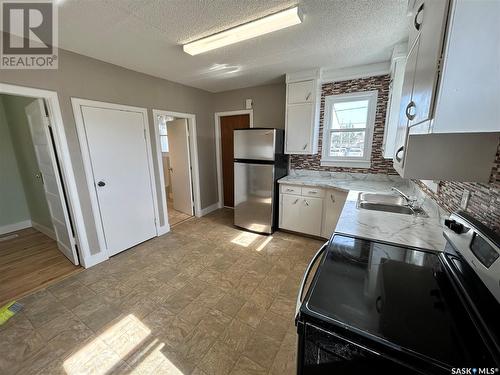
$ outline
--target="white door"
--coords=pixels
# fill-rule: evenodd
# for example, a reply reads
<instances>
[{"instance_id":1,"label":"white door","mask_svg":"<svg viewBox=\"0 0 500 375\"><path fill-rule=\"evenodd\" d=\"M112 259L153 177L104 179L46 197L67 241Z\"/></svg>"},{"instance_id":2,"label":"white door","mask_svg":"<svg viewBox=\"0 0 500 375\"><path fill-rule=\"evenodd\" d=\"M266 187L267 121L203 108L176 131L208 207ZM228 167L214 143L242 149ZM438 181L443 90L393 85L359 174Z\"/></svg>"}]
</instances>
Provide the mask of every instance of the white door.
<instances>
[{"instance_id":1,"label":"white door","mask_svg":"<svg viewBox=\"0 0 500 375\"><path fill-rule=\"evenodd\" d=\"M171 181L174 209L189 215L193 215L192 191L190 161L188 130L187 119L178 119L167 123L169 150Z\"/></svg>"},{"instance_id":2,"label":"white door","mask_svg":"<svg viewBox=\"0 0 500 375\"><path fill-rule=\"evenodd\" d=\"M25 109L35 150L39 169L41 173L46 197L58 247L63 254L75 265L79 264L73 235L71 232L71 226L64 196L62 193L63 189L57 167L55 155L52 145L49 124L49 119L46 115L42 99L37 99L27 106Z\"/></svg>"},{"instance_id":3,"label":"white door","mask_svg":"<svg viewBox=\"0 0 500 375\"><path fill-rule=\"evenodd\" d=\"M155 213L148 157L148 146L146 140L146 121L142 112L95 107L82 105L81 110L85 132L103 232L105 244L109 257L137 244L156 236Z\"/></svg>"}]
</instances>

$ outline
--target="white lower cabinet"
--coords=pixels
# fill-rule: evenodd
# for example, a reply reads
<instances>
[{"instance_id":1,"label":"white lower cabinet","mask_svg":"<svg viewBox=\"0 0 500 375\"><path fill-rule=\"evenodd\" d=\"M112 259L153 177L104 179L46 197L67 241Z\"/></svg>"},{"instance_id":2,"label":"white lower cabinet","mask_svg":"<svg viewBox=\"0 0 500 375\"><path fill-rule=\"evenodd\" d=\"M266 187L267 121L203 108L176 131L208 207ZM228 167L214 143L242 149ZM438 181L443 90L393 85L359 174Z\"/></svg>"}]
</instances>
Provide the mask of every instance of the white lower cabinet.
<instances>
[{"instance_id":1,"label":"white lower cabinet","mask_svg":"<svg viewBox=\"0 0 500 375\"><path fill-rule=\"evenodd\" d=\"M317 236L321 236L321 228L323 208L323 198L302 197L301 211L301 215L300 219L301 223L300 230L296 230L298 231Z\"/></svg>"},{"instance_id":2,"label":"white lower cabinet","mask_svg":"<svg viewBox=\"0 0 500 375\"><path fill-rule=\"evenodd\" d=\"M280 227L290 230L295 231L300 231L301 227L301 219L300 210L302 197L294 195L286 194L281 194L280 205Z\"/></svg>"},{"instance_id":3,"label":"white lower cabinet","mask_svg":"<svg viewBox=\"0 0 500 375\"><path fill-rule=\"evenodd\" d=\"M348 194L347 192L329 190L331 191L327 191L324 200L323 211L323 215L321 237L330 238L334 231Z\"/></svg>"},{"instance_id":4,"label":"white lower cabinet","mask_svg":"<svg viewBox=\"0 0 500 375\"><path fill-rule=\"evenodd\" d=\"M279 224L280 228L292 231L320 237L329 238L333 232L343 207L347 193L342 191L309 187L301 187L290 185L281 185L280 202L280 219Z\"/></svg>"}]
</instances>

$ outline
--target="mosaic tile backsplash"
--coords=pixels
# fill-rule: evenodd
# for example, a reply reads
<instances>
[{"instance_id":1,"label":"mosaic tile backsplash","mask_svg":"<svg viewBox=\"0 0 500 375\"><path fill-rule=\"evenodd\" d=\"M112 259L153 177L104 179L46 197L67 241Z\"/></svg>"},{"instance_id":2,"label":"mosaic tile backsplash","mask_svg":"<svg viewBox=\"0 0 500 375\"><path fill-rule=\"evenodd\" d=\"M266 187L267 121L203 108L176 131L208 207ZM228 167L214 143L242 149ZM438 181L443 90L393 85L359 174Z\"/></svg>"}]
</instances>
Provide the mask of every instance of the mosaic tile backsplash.
<instances>
[{"instance_id":1,"label":"mosaic tile backsplash","mask_svg":"<svg viewBox=\"0 0 500 375\"><path fill-rule=\"evenodd\" d=\"M326 83L322 85L322 90L320 110L319 136L318 153L313 155L290 155L290 169L356 173L385 174L391 175L397 173L392 166L392 160L383 158L382 150L387 104L389 93L390 75L383 75L374 77ZM322 145L322 136L324 116L325 96L356 92L378 90L378 97L370 168L358 168L326 167L320 165ZM414 181L443 208L450 212L459 210L463 191L470 190L470 196L469 203L466 211L500 235L500 143L499 145L489 183L480 183L440 181L437 193L431 192L421 181Z\"/></svg>"},{"instance_id":2,"label":"mosaic tile backsplash","mask_svg":"<svg viewBox=\"0 0 500 375\"><path fill-rule=\"evenodd\" d=\"M441 206L450 212L460 210L460 203L464 190L470 190L470 195L469 202L466 211L467 212L500 235L500 144L499 144L489 183L454 182L450 181L440 181L437 194L427 189L426 186L418 181L414 181Z\"/></svg>"}]
</instances>

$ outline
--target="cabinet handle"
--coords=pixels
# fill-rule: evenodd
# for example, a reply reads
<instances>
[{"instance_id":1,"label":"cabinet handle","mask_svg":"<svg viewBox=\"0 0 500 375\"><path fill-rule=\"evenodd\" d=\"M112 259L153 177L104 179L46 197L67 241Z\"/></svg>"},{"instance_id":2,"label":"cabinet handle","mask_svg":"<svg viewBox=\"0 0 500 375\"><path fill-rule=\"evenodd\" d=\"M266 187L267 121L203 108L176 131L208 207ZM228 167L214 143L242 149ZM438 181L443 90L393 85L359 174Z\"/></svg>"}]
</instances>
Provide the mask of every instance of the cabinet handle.
<instances>
[{"instance_id":1,"label":"cabinet handle","mask_svg":"<svg viewBox=\"0 0 500 375\"><path fill-rule=\"evenodd\" d=\"M417 12L414 18L414 26L417 31L419 31L422 24L422 22L419 22L418 19L419 16L422 11L423 11L424 7L424 3L422 3Z\"/></svg>"},{"instance_id":2,"label":"cabinet handle","mask_svg":"<svg viewBox=\"0 0 500 375\"><path fill-rule=\"evenodd\" d=\"M43 176L41 171L37 173L33 176L38 180L43 184L44 184L44 181Z\"/></svg>"},{"instance_id":3,"label":"cabinet handle","mask_svg":"<svg viewBox=\"0 0 500 375\"><path fill-rule=\"evenodd\" d=\"M382 297L380 296L378 296L375 303L376 310L379 314L381 313L383 308L383 304Z\"/></svg>"},{"instance_id":4,"label":"cabinet handle","mask_svg":"<svg viewBox=\"0 0 500 375\"><path fill-rule=\"evenodd\" d=\"M307 200L304 200L305 205L308 206L309 206L309 202L308 204Z\"/></svg>"},{"instance_id":5,"label":"cabinet handle","mask_svg":"<svg viewBox=\"0 0 500 375\"><path fill-rule=\"evenodd\" d=\"M305 99L306 101L310 99L308 98L310 98L312 93L311 92L307 94Z\"/></svg>"},{"instance_id":6,"label":"cabinet handle","mask_svg":"<svg viewBox=\"0 0 500 375\"><path fill-rule=\"evenodd\" d=\"M303 150L307 150L306 149L308 145L308 143L307 143L303 146Z\"/></svg>"},{"instance_id":7,"label":"cabinet handle","mask_svg":"<svg viewBox=\"0 0 500 375\"><path fill-rule=\"evenodd\" d=\"M292 192L295 190L288 188L285 190L288 192Z\"/></svg>"},{"instance_id":8,"label":"cabinet handle","mask_svg":"<svg viewBox=\"0 0 500 375\"><path fill-rule=\"evenodd\" d=\"M400 153L404 151L404 146L402 146L396 151L395 155L395 159L400 163L402 160L402 156L399 156Z\"/></svg>"},{"instance_id":9,"label":"cabinet handle","mask_svg":"<svg viewBox=\"0 0 500 375\"><path fill-rule=\"evenodd\" d=\"M333 195L334 194L330 194L330 196L332 203L335 203L335 199Z\"/></svg>"},{"instance_id":10,"label":"cabinet handle","mask_svg":"<svg viewBox=\"0 0 500 375\"><path fill-rule=\"evenodd\" d=\"M297 203L299 199L297 198L293 203L294 206L296 203Z\"/></svg>"},{"instance_id":11,"label":"cabinet handle","mask_svg":"<svg viewBox=\"0 0 500 375\"><path fill-rule=\"evenodd\" d=\"M313 190L309 191L308 193L313 194L317 194L317 191L311 191Z\"/></svg>"},{"instance_id":12,"label":"cabinet handle","mask_svg":"<svg viewBox=\"0 0 500 375\"><path fill-rule=\"evenodd\" d=\"M410 101L407 106L405 112L406 116L410 121L414 119L416 115L415 111L413 111L416 107L415 103L412 101Z\"/></svg>"}]
</instances>

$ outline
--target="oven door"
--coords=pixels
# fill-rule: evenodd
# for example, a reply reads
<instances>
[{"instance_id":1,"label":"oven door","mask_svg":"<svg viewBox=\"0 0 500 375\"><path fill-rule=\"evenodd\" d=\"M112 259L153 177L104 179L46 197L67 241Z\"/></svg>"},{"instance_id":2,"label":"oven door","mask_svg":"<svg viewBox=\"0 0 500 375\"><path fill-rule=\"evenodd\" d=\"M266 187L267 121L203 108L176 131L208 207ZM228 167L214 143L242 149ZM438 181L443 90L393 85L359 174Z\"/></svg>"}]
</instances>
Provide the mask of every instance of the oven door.
<instances>
[{"instance_id":1,"label":"oven door","mask_svg":"<svg viewBox=\"0 0 500 375\"><path fill-rule=\"evenodd\" d=\"M353 374L368 374L375 373L398 374L416 374L419 373L382 355L377 352L346 339L332 332L329 332L310 323L299 323L298 368L297 375L340 374L346 375Z\"/></svg>"}]
</instances>

